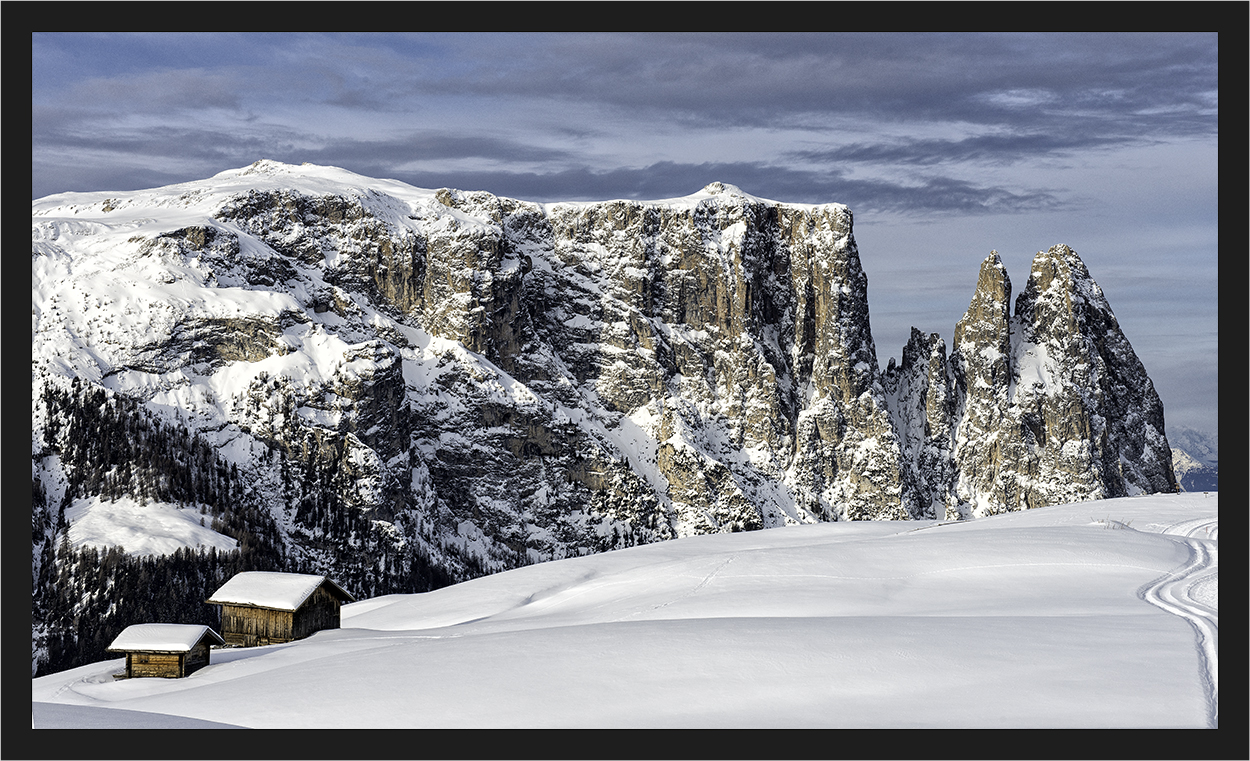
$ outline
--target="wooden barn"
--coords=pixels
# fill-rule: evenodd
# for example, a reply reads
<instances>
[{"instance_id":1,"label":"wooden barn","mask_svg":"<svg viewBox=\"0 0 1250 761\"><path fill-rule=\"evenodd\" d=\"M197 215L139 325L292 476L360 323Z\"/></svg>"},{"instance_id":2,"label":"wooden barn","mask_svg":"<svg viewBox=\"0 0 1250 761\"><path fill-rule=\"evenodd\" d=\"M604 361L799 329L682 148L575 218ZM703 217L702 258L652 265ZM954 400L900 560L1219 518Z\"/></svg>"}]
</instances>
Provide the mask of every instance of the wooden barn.
<instances>
[{"instance_id":1,"label":"wooden barn","mask_svg":"<svg viewBox=\"0 0 1250 761\"><path fill-rule=\"evenodd\" d=\"M205 602L221 606L221 633L227 645L247 647L292 641L306 637L319 630L340 628L340 604L355 601L354 597L326 576L275 572L245 572L235 575Z\"/></svg>"},{"instance_id":2,"label":"wooden barn","mask_svg":"<svg viewBox=\"0 0 1250 761\"><path fill-rule=\"evenodd\" d=\"M211 644L224 644L224 639L206 625L162 624L134 624L123 630L108 648L108 652L126 653L125 678L148 677L182 678L209 664Z\"/></svg>"}]
</instances>

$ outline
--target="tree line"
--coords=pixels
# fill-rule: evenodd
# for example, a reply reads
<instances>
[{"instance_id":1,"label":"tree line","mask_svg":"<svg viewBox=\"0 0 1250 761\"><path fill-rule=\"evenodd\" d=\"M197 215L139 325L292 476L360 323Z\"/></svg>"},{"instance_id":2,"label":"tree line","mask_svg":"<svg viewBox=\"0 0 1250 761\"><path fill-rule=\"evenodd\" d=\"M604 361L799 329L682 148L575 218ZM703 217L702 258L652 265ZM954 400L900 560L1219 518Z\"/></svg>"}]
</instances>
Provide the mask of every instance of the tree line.
<instances>
[{"instance_id":1,"label":"tree line","mask_svg":"<svg viewBox=\"0 0 1250 761\"><path fill-rule=\"evenodd\" d=\"M104 650L125 627L135 623L193 623L218 627L218 609L203 602L234 574L252 569L327 574L359 599L385 594L425 591L453 583L454 579L423 551L340 501L345 479L337 459L289 460L276 448L272 451L282 494L261 496L235 464L226 461L212 445L180 423L160 419L134 400L75 379L65 386L44 385L40 398L46 422L36 462L56 455L67 480L62 499L53 506L40 479L32 478L33 647L38 653L38 673L47 673L114 657ZM185 547L169 555L134 556L120 548L74 547L69 544L65 511L76 499L91 497L200 506L205 525L238 541L234 551ZM285 502L294 511L296 536L293 544L283 541L266 498Z\"/></svg>"}]
</instances>

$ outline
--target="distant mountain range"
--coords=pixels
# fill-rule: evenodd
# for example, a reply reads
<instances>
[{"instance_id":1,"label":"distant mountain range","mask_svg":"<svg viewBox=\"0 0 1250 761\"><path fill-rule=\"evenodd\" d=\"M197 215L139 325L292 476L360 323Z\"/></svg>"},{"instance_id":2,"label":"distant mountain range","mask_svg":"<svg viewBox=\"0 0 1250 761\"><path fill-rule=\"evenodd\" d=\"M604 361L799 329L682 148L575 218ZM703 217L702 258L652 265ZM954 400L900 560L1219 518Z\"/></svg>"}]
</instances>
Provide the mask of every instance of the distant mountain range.
<instances>
[{"instance_id":1,"label":"distant mountain range","mask_svg":"<svg viewBox=\"0 0 1250 761\"><path fill-rule=\"evenodd\" d=\"M1182 426L1169 427L1168 436L1172 448L1173 468L1182 491L1216 491L1218 487L1218 435L1210 435Z\"/></svg>"},{"instance_id":2,"label":"distant mountain range","mask_svg":"<svg viewBox=\"0 0 1250 761\"><path fill-rule=\"evenodd\" d=\"M121 628L127 615L210 623L204 596L237 569L327 572L359 597L423 590L522 565L692 535L842 520L961 519L1048 505L1178 489L1161 403L1082 258L1065 245L1038 252L1018 297L996 252L987 255L952 343L915 328L900 361L880 371L870 325L867 288L847 206L779 203L718 182L676 200L541 204L452 189L426 190L328 167L262 161L206 179L142 192L58 194L32 203L32 516L36 662L61 664L108 634L76 628L87 615ZM160 610L143 585L175 574L186 599ZM154 551L153 532L188 543L185 554Z\"/></svg>"}]
</instances>

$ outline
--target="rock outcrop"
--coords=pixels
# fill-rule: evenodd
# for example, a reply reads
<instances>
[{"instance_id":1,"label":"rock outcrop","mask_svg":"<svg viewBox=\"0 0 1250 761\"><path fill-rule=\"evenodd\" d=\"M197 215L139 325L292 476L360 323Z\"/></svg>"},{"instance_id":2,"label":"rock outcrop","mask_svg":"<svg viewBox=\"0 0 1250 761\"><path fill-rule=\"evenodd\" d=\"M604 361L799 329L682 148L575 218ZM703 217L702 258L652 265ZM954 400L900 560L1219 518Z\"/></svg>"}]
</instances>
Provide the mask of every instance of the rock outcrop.
<instances>
[{"instance_id":1,"label":"rock outcrop","mask_svg":"<svg viewBox=\"0 0 1250 761\"><path fill-rule=\"evenodd\" d=\"M1014 316L1008 311L1012 285L995 251L983 262L977 287L967 313L956 326L951 365L957 411L953 455L956 476L953 492L948 492L947 517L977 516L1063 503L1177 489L1164 434L1163 408L1143 367L1121 331L1102 292L1075 251L1061 244L1036 255L1026 287L1016 300Z\"/></svg>"},{"instance_id":2,"label":"rock outcrop","mask_svg":"<svg viewBox=\"0 0 1250 761\"><path fill-rule=\"evenodd\" d=\"M1165 429L1162 405L1145 370L1123 334L1103 294L1077 253L1061 244L1035 256L1027 286L1017 299L1013 336L1015 388L1012 402L1032 457L1029 469L1033 478L1022 496L1026 507L1067 502L1177 490Z\"/></svg>"}]
</instances>

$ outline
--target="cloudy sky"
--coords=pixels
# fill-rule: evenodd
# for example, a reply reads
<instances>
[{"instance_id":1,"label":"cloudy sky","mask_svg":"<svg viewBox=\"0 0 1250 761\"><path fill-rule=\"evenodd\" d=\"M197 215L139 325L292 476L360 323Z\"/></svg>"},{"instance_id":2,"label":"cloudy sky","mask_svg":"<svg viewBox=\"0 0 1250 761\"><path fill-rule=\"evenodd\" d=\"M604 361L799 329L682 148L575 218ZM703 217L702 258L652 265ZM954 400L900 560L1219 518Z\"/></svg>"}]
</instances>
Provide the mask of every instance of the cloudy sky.
<instances>
[{"instance_id":1,"label":"cloudy sky","mask_svg":"<svg viewBox=\"0 0 1250 761\"><path fill-rule=\"evenodd\" d=\"M429 188L477 189L534 201L687 196L715 179L777 201L846 203L855 214L855 235L869 283L872 328L881 364L899 355L913 325L949 340L968 305L982 258L998 250L1019 293L1036 251L1064 242L1081 254L1164 400L1168 424L1217 432L1218 38L1216 33L1076 34L686 34L457 34L71 34L32 35L32 199L67 190L128 190L198 179L263 158L332 165Z\"/></svg>"}]
</instances>

